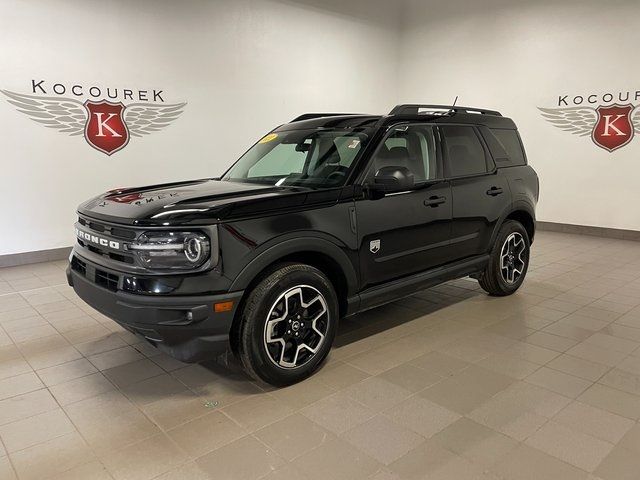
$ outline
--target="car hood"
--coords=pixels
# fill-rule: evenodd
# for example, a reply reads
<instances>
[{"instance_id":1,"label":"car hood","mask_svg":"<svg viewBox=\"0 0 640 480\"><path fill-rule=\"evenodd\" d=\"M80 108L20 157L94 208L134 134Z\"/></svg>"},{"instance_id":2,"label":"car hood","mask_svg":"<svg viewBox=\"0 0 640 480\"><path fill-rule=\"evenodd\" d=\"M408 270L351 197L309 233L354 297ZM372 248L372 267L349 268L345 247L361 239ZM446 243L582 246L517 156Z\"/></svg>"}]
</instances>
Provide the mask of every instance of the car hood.
<instances>
[{"instance_id":1,"label":"car hood","mask_svg":"<svg viewBox=\"0 0 640 480\"><path fill-rule=\"evenodd\" d=\"M224 219L255 215L277 210L300 207L309 203L326 202L336 202L339 196L339 189L314 191L306 188L273 186L206 179L133 188L123 188L107 192L81 204L78 209L79 213L90 217L112 222L137 225L209 224Z\"/></svg>"}]
</instances>

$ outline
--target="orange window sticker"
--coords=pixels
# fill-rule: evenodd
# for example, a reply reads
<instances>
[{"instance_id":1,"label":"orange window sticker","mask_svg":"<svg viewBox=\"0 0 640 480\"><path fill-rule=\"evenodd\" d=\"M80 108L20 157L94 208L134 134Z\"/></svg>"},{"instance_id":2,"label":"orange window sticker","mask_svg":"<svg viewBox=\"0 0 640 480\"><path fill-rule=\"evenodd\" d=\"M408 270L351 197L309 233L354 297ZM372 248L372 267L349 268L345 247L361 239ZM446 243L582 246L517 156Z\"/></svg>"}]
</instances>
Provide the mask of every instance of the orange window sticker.
<instances>
[{"instance_id":1,"label":"orange window sticker","mask_svg":"<svg viewBox=\"0 0 640 480\"><path fill-rule=\"evenodd\" d=\"M274 140L278 137L278 134L274 133L270 133L263 137L259 142L261 144L270 142Z\"/></svg>"}]
</instances>

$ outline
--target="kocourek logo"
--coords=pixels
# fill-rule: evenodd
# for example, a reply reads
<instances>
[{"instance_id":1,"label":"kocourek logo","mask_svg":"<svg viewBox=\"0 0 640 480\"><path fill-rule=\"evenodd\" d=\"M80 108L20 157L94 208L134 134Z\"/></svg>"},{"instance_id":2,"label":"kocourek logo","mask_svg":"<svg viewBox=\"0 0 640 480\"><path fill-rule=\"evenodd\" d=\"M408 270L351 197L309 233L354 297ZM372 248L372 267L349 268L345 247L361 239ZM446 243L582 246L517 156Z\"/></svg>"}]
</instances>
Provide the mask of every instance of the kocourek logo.
<instances>
[{"instance_id":1,"label":"kocourek logo","mask_svg":"<svg viewBox=\"0 0 640 480\"><path fill-rule=\"evenodd\" d=\"M72 136L82 135L92 147L108 155L112 154L124 148L128 143L131 136L139 137L161 130L175 120L183 112L186 102L166 105L163 90L139 90L108 88L104 89L97 86L86 87L78 84L68 85L57 83L49 86L45 80L31 80L31 94L24 94L4 90L0 90L18 110L44 126ZM123 100L135 103L123 104Z\"/></svg>"},{"instance_id":2,"label":"kocourek logo","mask_svg":"<svg viewBox=\"0 0 640 480\"><path fill-rule=\"evenodd\" d=\"M539 108L544 118L557 127L572 134L585 137L589 136L596 145L608 151L612 152L629 144L636 134L640 134L640 106L630 103L631 97L631 92L621 92L616 95L609 93L600 96L595 94L571 96L567 95L558 97L558 108ZM633 101L640 102L640 91L636 91Z\"/></svg>"}]
</instances>

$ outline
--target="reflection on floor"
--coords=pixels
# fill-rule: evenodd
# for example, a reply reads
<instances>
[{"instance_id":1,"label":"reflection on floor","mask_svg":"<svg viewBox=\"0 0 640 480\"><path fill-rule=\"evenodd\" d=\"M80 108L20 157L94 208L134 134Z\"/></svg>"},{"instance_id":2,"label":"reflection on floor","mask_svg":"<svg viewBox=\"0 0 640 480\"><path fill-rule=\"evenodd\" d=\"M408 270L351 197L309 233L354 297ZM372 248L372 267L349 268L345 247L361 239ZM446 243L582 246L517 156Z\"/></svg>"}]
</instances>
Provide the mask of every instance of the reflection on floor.
<instances>
[{"instance_id":1,"label":"reflection on floor","mask_svg":"<svg viewBox=\"0 0 640 480\"><path fill-rule=\"evenodd\" d=\"M509 298L488 298L471 279L458 280L344 321L329 361L316 376L296 386L278 391L248 380L233 362L221 359L208 365L186 365L164 356L81 302L65 284L62 261L0 270L0 479L74 478L81 479L309 479L313 480L402 479L632 479L640 473L640 243L540 231L535 243L531 270L523 289Z\"/></svg>"}]
</instances>

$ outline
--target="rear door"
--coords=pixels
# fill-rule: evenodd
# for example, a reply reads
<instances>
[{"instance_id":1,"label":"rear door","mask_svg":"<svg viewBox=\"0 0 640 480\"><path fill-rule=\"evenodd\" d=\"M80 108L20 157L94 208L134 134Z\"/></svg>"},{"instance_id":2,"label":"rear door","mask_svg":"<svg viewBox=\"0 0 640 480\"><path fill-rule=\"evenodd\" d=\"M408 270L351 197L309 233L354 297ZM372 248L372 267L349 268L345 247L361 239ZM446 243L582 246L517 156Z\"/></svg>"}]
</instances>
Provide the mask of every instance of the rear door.
<instances>
[{"instance_id":1,"label":"rear door","mask_svg":"<svg viewBox=\"0 0 640 480\"><path fill-rule=\"evenodd\" d=\"M444 179L436 128L431 125L405 125L392 128L371 160L364 183L373 182L373 177L380 168L392 166L408 168L414 175L416 184L412 190L387 194L379 199L363 198L356 201L357 230L361 271L361 287L378 284L446 263L451 224L451 189L449 183Z\"/></svg>"},{"instance_id":2,"label":"rear door","mask_svg":"<svg viewBox=\"0 0 640 480\"><path fill-rule=\"evenodd\" d=\"M443 151L445 174L451 185L452 195L452 215L451 254L460 259L484 253L489 251L492 234L503 212L510 206L511 196L507 178L495 165L476 127L468 125L441 125L440 130L443 141Z\"/></svg>"}]
</instances>

